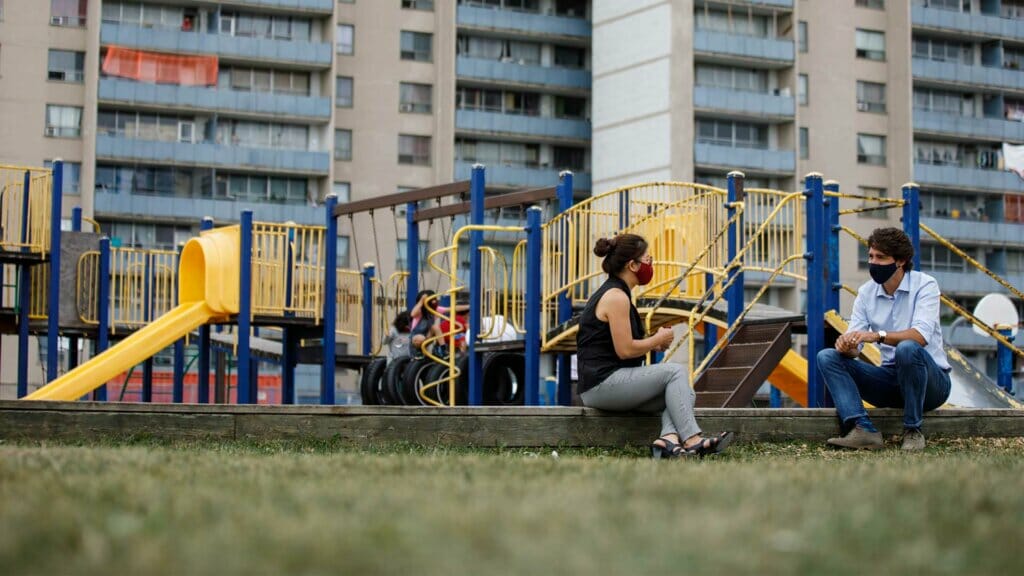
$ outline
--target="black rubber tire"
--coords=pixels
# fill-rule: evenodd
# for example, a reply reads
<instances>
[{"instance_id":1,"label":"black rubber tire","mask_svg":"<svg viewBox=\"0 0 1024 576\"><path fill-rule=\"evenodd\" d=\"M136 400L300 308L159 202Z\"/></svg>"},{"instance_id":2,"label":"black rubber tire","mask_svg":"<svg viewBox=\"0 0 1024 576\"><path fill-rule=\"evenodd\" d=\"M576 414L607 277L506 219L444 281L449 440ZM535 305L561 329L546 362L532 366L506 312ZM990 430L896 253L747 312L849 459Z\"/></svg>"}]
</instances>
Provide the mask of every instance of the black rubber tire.
<instances>
[{"instance_id":1,"label":"black rubber tire","mask_svg":"<svg viewBox=\"0 0 1024 576\"><path fill-rule=\"evenodd\" d=\"M483 404L493 406L512 406L525 405L525 359L523 355L512 353L493 353L485 356L483 360Z\"/></svg>"},{"instance_id":2,"label":"black rubber tire","mask_svg":"<svg viewBox=\"0 0 1024 576\"><path fill-rule=\"evenodd\" d=\"M419 396L419 388L424 384L430 382L426 377L427 372L437 364L428 358L419 358L409 363L404 372L399 389L399 394L404 405L413 406L430 405Z\"/></svg>"},{"instance_id":3,"label":"black rubber tire","mask_svg":"<svg viewBox=\"0 0 1024 576\"><path fill-rule=\"evenodd\" d=\"M387 362L386 358L381 357L373 360L363 368L360 381L360 389L363 405L380 405L381 401L379 397L381 382L383 376L386 368Z\"/></svg>"},{"instance_id":4,"label":"black rubber tire","mask_svg":"<svg viewBox=\"0 0 1024 576\"><path fill-rule=\"evenodd\" d=\"M456 360L457 369L461 372L456 381L456 396L455 401L457 406L463 406L468 405L468 357L460 356ZM446 406L449 405L449 390L447 382L443 382L426 393L428 397ZM448 365L435 365L426 375L426 382L430 382L445 378L446 380L448 373Z\"/></svg>"},{"instance_id":5,"label":"black rubber tire","mask_svg":"<svg viewBox=\"0 0 1024 576\"><path fill-rule=\"evenodd\" d=\"M381 404L394 405L399 405L403 404L399 392L399 388L404 375L405 370L412 360L410 356L403 356L394 359L388 363L383 379L383 384L380 389L382 391L381 398L387 401Z\"/></svg>"}]
</instances>

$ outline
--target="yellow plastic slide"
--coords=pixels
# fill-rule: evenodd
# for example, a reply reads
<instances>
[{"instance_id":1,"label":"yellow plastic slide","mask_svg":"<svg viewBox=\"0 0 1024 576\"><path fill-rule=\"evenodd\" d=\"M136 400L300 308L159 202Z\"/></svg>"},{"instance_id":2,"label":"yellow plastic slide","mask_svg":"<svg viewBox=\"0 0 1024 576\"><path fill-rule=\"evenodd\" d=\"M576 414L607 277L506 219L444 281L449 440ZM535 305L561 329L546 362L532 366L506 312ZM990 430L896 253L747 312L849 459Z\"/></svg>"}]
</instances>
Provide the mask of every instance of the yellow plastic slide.
<instances>
[{"instance_id":1,"label":"yellow plastic slide","mask_svg":"<svg viewBox=\"0 0 1024 576\"><path fill-rule=\"evenodd\" d=\"M26 400L74 401L159 352L213 318L227 317L238 312L239 260L239 228L235 226L204 232L202 236L189 240L182 253L178 276L180 305L108 350L25 397Z\"/></svg>"},{"instance_id":2,"label":"yellow plastic slide","mask_svg":"<svg viewBox=\"0 0 1024 576\"><path fill-rule=\"evenodd\" d=\"M768 377L769 382L775 387L787 395L801 406L807 407L807 376L808 364L806 358L794 351L789 350L772 373Z\"/></svg>"}]
</instances>

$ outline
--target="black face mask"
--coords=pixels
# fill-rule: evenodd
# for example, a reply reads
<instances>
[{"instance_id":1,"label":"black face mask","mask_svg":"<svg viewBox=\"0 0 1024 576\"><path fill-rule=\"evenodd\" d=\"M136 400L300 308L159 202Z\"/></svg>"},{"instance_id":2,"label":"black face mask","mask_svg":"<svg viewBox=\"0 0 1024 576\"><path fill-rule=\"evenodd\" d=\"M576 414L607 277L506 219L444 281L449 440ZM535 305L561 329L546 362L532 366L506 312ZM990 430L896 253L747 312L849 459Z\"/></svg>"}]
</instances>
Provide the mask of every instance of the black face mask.
<instances>
[{"instance_id":1,"label":"black face mask","mask_svg":"<svg viewBox=\"0 0 1024 576\"><path fill-rule=\"evenodd\" d=\"M891 278L895 274L898 269L898 265L894 261L894 263L884 265L878 264L869 264L869 274L874 281L879 284L883 284Z\"/></svg>"}]
</instances>

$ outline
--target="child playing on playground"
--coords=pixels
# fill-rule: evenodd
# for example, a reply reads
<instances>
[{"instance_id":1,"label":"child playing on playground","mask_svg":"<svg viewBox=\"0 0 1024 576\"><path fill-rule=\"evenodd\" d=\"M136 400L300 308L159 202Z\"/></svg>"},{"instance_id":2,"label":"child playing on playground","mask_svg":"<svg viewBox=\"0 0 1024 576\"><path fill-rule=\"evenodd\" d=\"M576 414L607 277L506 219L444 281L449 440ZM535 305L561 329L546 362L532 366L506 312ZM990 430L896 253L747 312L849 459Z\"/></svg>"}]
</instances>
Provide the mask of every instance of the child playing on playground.
<instances>
[{"instance_id":1,"label":"child playing on playground","mask_svg":"<svg viewBox=\"0 0 1024 576\"><path fill-rule=\"evenodd\" d=\"M403 311L398 314L395 318L392 326L384 340L384 344L388 346L388 350L387 357L389 362L399 357L408 356L412 353L410 348L411 342L411 316L409 312Z\"/></svg>"},{"instance_id":2,"label":"child playing on playground","mask_svg":"<svg viewBox=\"0 0 1024 576\"><path fill-rule=\"evenodd\" d=\"M438 299L434 290L421 290L417 295L417 302L410 313L412 319L411 342L413 350L420 350L424 341L434 338L434 342L442 342L448 326L446 321L442 322L440 326L435 321L435 315L430 311L436 311L438 315L445 317L449 312L449 307L438 306ZM464 316L457 316L456 323L461 332L465 332L466 322ZM467 312L469 308L468 305L455 305L456 314ZM465 339L463 333L462 342L458 344L460 348L465 348Z\"/></svg>"}]
</instances>

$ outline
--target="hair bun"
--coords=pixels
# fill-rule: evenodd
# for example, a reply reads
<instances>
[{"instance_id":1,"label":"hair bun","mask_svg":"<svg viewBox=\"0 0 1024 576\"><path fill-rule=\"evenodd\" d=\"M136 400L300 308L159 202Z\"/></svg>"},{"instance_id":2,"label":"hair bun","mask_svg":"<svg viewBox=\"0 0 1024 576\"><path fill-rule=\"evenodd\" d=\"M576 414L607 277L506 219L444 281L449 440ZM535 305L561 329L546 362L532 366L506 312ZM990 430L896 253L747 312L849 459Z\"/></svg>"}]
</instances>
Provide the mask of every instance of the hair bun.
<instances>
[{"instance_id":1,"label":"hair bun","mask_svg":"<svg viewBox=\"0 0 1024 576\"><path fill-rule=\"evenodd\" d=\"M612 238L601 238L596 241L593 251L595 255L602 258L608 255L608 254L615 249L616 241L614 237Z\"/></svg>"}]
</instances>

